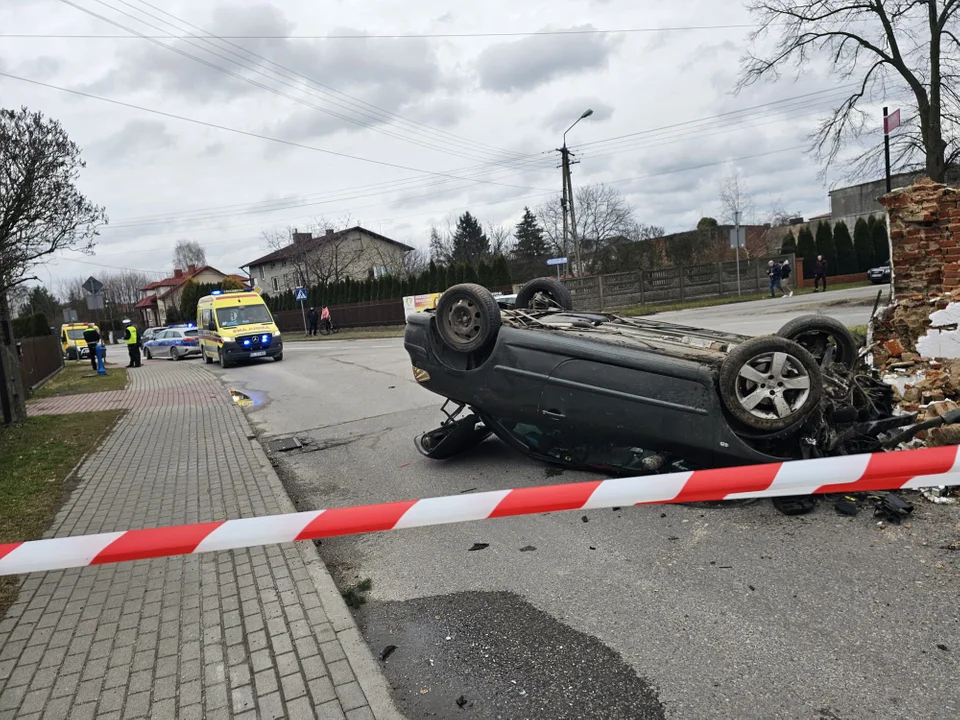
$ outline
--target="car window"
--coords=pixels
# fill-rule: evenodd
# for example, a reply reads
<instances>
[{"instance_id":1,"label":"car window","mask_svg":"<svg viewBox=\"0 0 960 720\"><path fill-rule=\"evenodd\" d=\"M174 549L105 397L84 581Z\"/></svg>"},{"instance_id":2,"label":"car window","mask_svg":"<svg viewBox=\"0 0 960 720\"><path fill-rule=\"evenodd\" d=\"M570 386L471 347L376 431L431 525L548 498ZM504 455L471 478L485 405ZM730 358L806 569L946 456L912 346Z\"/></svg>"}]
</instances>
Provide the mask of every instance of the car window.
<instances>
[{"instance_id":1,"label":"car window","mask_svg":"<svg viewBox=\"0 0 960 720\"><path fill-rule=\"evenodd\" d=\"M190 337L197 337L198 335L198 330L190 330L186 331L185 336Z\"/></svg>"},{"instance_id":2,"label":"car window","mask_svg":"<svg viewBox=\"0 0 960 720\"><path fill-rule=\"evenodd\" d=\"M221 308L216 310L218 323L220 327L234 327L253 324L271 323L272 319L265 305L242 305L235 307Z\"/></svg>"},{"instance_id":3,"label":"car window","mask_svg":"<svg viewBox=\"0 0 960 720\"><path fill-rule=\"evenodd\" d=\"M84 330L82 329L68 329L67 334L68 338L75 340L82 339Z\"/></svg>"}]
</instances>

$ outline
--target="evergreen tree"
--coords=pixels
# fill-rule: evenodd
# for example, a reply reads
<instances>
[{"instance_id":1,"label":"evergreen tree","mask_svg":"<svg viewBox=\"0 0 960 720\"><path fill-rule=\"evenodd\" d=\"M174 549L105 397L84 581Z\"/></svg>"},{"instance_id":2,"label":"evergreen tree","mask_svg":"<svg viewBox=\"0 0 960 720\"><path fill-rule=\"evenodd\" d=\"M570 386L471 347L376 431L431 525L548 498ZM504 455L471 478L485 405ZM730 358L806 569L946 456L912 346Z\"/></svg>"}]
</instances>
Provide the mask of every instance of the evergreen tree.
<instances>
[{"instance_id":1,"label":"evergreen tree","mask_svg":"<svg viewBox=\"0 0 960 720\"><path fill-rule=\"evenodd\" d=\"M830 224L826 221L820 221L817 228L816 235L816 244L817 254L822 256L828 262L827 269L828 273L832 273L836 274L838 265L836 249Z\"/></svg>"},{"instance_id":2,"label":"evergreen tree","mask_svg":"<svg viewBox=\"0 0 960 720\"><path fill-rule=\"evenodd\" d=\"M486 260L481 260L477 269L477 282L484 287L490 288L493 284L493 276L491 264L488 264Z\"/></svg>"},{"instance_id":3,"label":"evergreen tree","mask_svg":"<svg viewBox=\"0 0 960 720\"><path fill-rule=\"evenodd\" d=\"M889 260L890 254L890 248L889 241L885 219L881 217L875 220L871 235L872 235L874 255L875 262L879 265Z\"/></svg>"},{"instance_id":4,"label":"evergreen tree","mask_svg":"<svg viewBox=\"0 0 960 720\"><path fill-rule=\"evenodd\" d=\"M541 228L538 223L536 216L531 212L529 208L525 207L522 220L516 226L515 232L516 244L513 250L515 258L522 261L540 261L548 256L548 247Z\"/></svg>"},{"instance_id":5,"label":"evergreen tree","mask_svg":"<svg viewBox=\"0 0 960 720\"><path fill-rule=\"evenodd\" d=\"M498 290L503 290L510 287L512 280L508 264L504 255L499 254L494 257L492 266L493 284Z\"/></svg>"},{"instance_id":6,"label":"evergreen tree","mask_svg":"<svg viewBox=\"0 0 960 720\"><path fill-rule=\"evenodd\" d=\"M857 257L852 240L847 226L845 222L841 221L834 226L833 239L835 245L837 257L839 274L851 274L857 272Z\"/></svg>"},{"instance_id":7,"label":"evergreen tree","mask_svg":"<svg viewBox=\"0 0 960 720\"><path fill-rule=\"evenodd\" d=\"M426 271L420 275L418 286L418 294L422 294L440 291L432 289L438 287L443 283L440 279L440 272L435 261L431 259Z\"/></svg>"},{"instance_id":8,"label":"evergreen tree","mask_svg":"<svg viewBox=\"0 0 960 720\"><path fill-rule=\"evenodd\" d=\"M784 237L781 244L780 253L782 254L797 253L797 242L791 229Z\"/></svg>"},{"instance_id":9,"label":"evergreen tree","mask_svg":"<svg viewBox=\"0 0 960 720\"><path fill-rule=\"evenodd\" d=\"M857 270L863 272L875 267L873 241L868 224L863 218L858 218L855 224L853 242L855 251L857 258Z\"/></svg>"},{"instance_id":10,"label":"evergreen tree","mask_svg":"<svg viewBox=\"0 0 960 720\"><path fill-rule=\"evenodd\" d=\"M814 273L814 265L816 261L817 252L815 240L809 226L805 226L799 231L797 239L797 253L803 260L803 269L805 277L812 277Z\"/></svg>"},{"instance_id":11,"label":"evergreen tree","mask_svg":"<svg viewBox=\"0 0 960 720\"><path fill-rule=\"evenodd\" d=\"M481 259L490 254L489 242L478 220L467 211L458 220L456 230L453 237L452 262L457 263L466 263L476 266Z\"/></svg>"},{"instance_id":12,"label":"evergreen tree","mask_svg":"<svg viewBox=\"0 0 960 720\"><path fill-rule=\"evenodd\" d=\"M478 277L477 272L471 264L464 264L462 267L462 276L461 282L466 283L478 283Z\"/></svg>"},{"instance_id":13,"label":"evergreen tree","mask_svg":"<svg viewBox=\"0 0 960 720\"><path fill-rule=\"evenodd\" d=\"M450 259L448 255L448 251L445 243L439 232L435 227L431 227L429 242L429 255L431 264L440 265L444 265L448 263Z\"/></svg>"},{"instance_id":14,"label":"evergreen tree","mask_svg":"<svg viewBox=\"0 0 960 720\"><path fill-rule=\"evenodd\" d=\"M190 279L185 282L181 291L179 306L179 314L183 322L196 322L197 306L200 298L209 294L209 291L203 293L203 288L195 281Z\"/></svg>"},{"instance_id":15,"label":"evergreen tree","mask_svg":"<svg viewBox=\"0 0 960 720\"><path fill-rule=\"evenodd\" d=\"M443 280L442 287L438 288L437 292L441 292L457 284L456 270L454 265L450 264L443 268Z\"/></svg>"}]
</instances>

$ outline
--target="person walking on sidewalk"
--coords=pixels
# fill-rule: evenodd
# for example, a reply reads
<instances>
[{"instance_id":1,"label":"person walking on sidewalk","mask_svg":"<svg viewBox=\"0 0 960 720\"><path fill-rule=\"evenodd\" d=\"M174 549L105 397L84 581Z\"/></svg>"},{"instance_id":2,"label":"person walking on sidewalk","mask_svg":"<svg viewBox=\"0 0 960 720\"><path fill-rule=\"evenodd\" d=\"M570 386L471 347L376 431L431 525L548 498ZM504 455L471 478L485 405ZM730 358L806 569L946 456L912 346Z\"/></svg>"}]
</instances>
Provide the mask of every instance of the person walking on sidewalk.
<instances>
[{"instance_id":1,"label":"person walking on sidewalk","mask_svg":"<svg viewBox=\"0 0 960 720\"><path fill-rule=\"evenodd\" d=\"M815 284L815 292L819 291L819 284L822 279L823 285L823 291L826 292L827 288L827 279L826 275L827 271L827 263L822 255L818 255L814 266Z\"/></svg>"},{"instance_id":2,"label":"person walking on sidewalk","mask_svg":"<svg viewBox=\"0 0 960 720\"><path fill-rule=\"evenodd\" d=\"M100 342L101 336L96 326L90 323L87 328L83 331L83 338L87 345L92 368L96 372L98 368L96 350L97 344Z\"/></svg>"},{"instance_id":3,"label":"person walking on sidewalk","mask_svg":"<svg viewBox=\"0 0 960 720\"><path fill-rule=\"evenodd\" d=\"M124 336L129 355L130 361L126 368L136 368L141 367L141 361L139 341L137 327L131 323L130 319L124 319L123 324L125 329Z\"/></svg>"},{"instance_id":4,"label":"person walking on sidewalk","mask_svg":"<svg viewBox=\"0 0 960 720\"><path fill-rule=\"evenodd\" d=\"M790 276L793 271L788 259L781 264L781 272L782 290L786 297L793 297L793 292L790 283Z\"/></svg>"},{"instance_id":5,"label":"person walking on sidewalk","mask_svg":"<svg viewBox=\"0 0 960 720\"><path fill-rule=\"evenodd\" d=\"M308 335L313 336L317 335L319 317L314 307L311 307L307 314L307 318L309 326Z\"/></svg>"},{"instance_id":6,"label":"person walking on sidewalk","mask_svg":"<svg viewBox=\"0 0 960 720\"><path fill-rule=\"evenodd\" d=\"M775 297L775 289L778 289L784 295L786 294L781 285L781 265L772 260L768 262L768 276L770 279L770 296L771 298Z\"/></svg>"}]
</instances>

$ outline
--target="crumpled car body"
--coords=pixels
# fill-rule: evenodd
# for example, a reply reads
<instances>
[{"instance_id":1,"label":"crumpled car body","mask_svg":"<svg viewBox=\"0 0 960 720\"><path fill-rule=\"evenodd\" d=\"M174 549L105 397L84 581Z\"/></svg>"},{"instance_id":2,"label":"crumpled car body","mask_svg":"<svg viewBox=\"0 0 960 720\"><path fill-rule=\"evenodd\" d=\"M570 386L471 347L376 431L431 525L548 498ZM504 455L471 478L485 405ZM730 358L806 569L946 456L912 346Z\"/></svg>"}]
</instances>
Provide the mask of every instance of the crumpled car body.
<instances>
[{"instance_id":1,"label":"crumpled car body","mask_svg":"<svg viewBox=\"0 0 960 720\"><path fill-rule=\"evenodd\" d=\"M847 329L826 326L829 333L849 335L834 348L815 332L824 321L799 318L783 328L794 340L771 337L767 340L648 320L551 308L541 310L501 304L489 344L479 347L470 335L470 352L464 352L441 331L445 316L456 330L458 307L451 299L446 317L442 297L435 310L409 317L404 339L417 382L454 405L442 426L417 438L418 449L430 458L447 458L483 440L490 432L527 456L572 467L593 469L615 474L771 462L803 457L875 451L884 435L912 420L893 415L893 390L866 372L852 369L859 363ZM466 333L474 320L480 328L483 308L467 303ZM784 359L779 347L798 368L775 376L773 366ZM795 415L776 416L785 398L796 405L786 408ZM752 346L760 348L755 358L740 351ZM735 354L750 360L737 359L731 378L730 365ZM831 362L835 348L844 362Z\"/></svg>"}]
</instances>

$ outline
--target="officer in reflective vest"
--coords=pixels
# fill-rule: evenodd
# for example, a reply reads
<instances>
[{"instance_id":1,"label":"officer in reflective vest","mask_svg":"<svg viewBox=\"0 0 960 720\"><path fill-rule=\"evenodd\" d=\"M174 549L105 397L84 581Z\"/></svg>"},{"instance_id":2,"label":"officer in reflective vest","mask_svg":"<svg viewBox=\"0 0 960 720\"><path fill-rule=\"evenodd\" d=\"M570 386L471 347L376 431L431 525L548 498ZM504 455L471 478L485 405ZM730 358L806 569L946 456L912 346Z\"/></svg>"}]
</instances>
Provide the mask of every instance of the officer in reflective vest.
<instances>
[{"instance_id":1,"label":"officer in reflective vest","mask_svg":"<svg viewBox=\"0 0 960 720\"><path fill-rule=\"evenodd\" d=\"M126 367L130 368L141 367L141 358L138 334L136 326L132 324L129 319L124 319L123 323L125 330L124 337L128 350L130 361Z\"/></svg>"}]
</instances>

